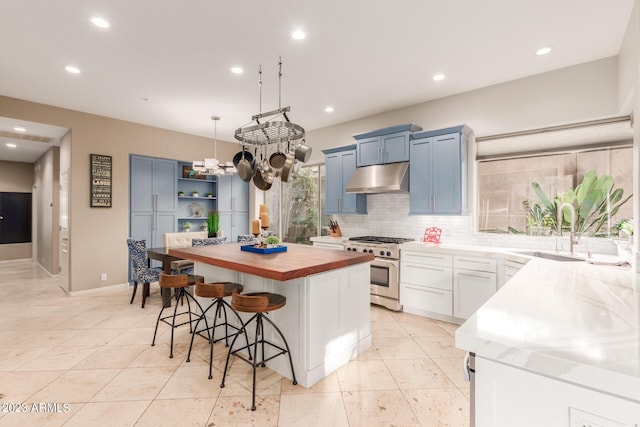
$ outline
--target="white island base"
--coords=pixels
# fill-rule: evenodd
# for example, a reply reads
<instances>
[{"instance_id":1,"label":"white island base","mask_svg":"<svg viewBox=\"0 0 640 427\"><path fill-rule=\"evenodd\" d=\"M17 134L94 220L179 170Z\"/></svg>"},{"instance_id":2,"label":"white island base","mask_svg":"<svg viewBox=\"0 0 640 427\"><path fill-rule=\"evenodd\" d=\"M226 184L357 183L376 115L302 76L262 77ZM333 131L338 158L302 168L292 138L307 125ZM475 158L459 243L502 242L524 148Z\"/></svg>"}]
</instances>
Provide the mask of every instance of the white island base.
<instances>
[{"instance_id":1,"label":"white island base","mask_svg":"<svg viewBox=\"0 0 640 427\"><path fill-rule=\"evenodd\" d=\"M284 307L269 314L269 318L277 325L287 340L291 353L297 382L304 387L310 387L366 350L371 346L369 289L370 277L369 263L363 263L311 275L283 282L202 263L196 263L196 274L204 276L207 283L219 281L232 281L244 284L244 293L264 291L283 295L288 299ZM266 363L269 368L290 379L291 375L288 358L285 354ZM265 324L265 338L279 345L283 345L277 334L270 326ZM249 318L249 314L239 313L245 322ZM210 301L202 301L204 309ZM248 336L253 337L255 331L250 330ZM243 346L237 343L236 348Z\"/></svg>"}]
</instances>

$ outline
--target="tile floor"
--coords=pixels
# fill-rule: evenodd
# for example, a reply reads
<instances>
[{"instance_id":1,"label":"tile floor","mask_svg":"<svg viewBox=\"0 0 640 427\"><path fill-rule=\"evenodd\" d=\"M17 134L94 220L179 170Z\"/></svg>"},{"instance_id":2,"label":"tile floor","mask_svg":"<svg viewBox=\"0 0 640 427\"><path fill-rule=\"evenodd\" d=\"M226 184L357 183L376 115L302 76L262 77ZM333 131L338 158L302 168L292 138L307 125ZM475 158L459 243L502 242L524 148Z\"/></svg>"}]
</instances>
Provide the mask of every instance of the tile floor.
<instances>
[{"instance_id":1,"label":"tile floor","mask_svg":"<svg viewBox=\"0 0 640 427\"><path fill-rule=\"evenodd\" d=\"M464 353L453 346L453 336L456 326L403 313L394 313L372 305L371 311L373 348L309 389L292 385L290 381L266 368L259 373L256 412L251 411L251 367L241 362L233 365L224 390L219 387L226 354L223 346L216 346L213 380L207 380L208 346L204 339L199 339L189 364L185 362L190 334L178 330L173 360L168 358L168 328L164 328L155 347L150 346L160 302L159 289L155 284L145 309L141 309L139 295L133 305L129 304L129 291L125 286L93 291L85 295L69 297L59 288L57 279L50 277L35 264L25 261L0 262L0 426L233 426L445 426L460 427L469 425L469 386L463 381L461 368Z\"/></svg>"}]
</instances>

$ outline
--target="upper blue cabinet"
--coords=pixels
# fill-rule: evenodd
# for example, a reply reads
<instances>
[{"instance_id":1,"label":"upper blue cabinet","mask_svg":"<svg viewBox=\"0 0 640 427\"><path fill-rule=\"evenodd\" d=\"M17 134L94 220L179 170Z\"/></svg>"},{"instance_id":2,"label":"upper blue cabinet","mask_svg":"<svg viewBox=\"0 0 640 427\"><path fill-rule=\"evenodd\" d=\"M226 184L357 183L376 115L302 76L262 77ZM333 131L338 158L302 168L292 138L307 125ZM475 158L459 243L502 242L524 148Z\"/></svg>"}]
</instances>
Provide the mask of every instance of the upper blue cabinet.
<instances>
[{"instance_id":1,"label":"upper blue cabinet","mask_svg":"<svg viewBox=\"0 0 640 427\"><path fill-rule=\"evenodd\" d=\"M410 155L409 143L412 132L422 131L422 127L412 124L405 124L354 135L353 136L357 142L357 157L356 167L409 161Z\"/></svg>"},{"instance_id":2,"label":"upper blue cabinet","mask_svg":"<svg viewBox=\"0 0 640 427\"><path fill-rule=\"evenodd\" d=\"M467 178L468 174L467 149L468 141L471 130L466 125L431 131L418 132L411 135L410 148L410 214L448 215L461 215L467 208Z\"/></svg>"},{"instance_id":3,"label":"upper blue cabinet","mask_svg":"<svg viewBox=\"0 0 640 427\"><path fill-rule=\"evenodd\" d=\"M325 158L325 174L326 178L325 189L325 214L367 214L367 209L366 194L350 194L345 192L345 189L356 169L356 149L355 145L347 146L324 150Z\"/></svg>"}]
</instances>

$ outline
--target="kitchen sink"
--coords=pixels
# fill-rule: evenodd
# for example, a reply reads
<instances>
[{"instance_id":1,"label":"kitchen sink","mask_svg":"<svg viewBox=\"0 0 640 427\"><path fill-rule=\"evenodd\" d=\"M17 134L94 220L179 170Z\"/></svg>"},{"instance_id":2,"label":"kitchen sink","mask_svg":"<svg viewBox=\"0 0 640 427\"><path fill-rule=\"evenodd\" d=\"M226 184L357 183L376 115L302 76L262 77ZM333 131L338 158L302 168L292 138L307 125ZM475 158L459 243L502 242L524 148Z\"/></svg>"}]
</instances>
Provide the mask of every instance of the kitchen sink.
<instances>
[{"instance_id":1,"label":"kitchen sink","mask_svg":"<svg viewBox=\"0 0 640 427\"><path fill-rule=\"evenodd\" d=\"M527 251L523 252L516 252L523 255L556 261L565 262L578 262L583 261L585 259L573 256L557 254L544 252L534 251Z\"/></svg>"}]
</instances>

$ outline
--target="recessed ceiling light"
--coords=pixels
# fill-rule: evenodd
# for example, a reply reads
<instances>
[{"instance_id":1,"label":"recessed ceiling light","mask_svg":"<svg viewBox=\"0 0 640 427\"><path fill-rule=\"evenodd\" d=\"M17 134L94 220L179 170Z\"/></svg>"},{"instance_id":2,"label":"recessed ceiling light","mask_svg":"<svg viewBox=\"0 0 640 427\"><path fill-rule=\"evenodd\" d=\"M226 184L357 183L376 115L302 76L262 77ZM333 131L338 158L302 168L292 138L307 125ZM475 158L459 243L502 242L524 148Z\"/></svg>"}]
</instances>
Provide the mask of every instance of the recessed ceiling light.
<instances>
[{"instance_id":1,"label":"recessed ceiling light","mask_svg":"<svg viewBox=\"0 0 640 427\"><path fill-rule=\"evenodd\" d=\"M16 144L12 143L7 143L6 146L10 148L16 148L17 146Z\"/></svg>"},{"instance_id":2,"label":"recessed ceiling light","mask_svg":"<svg viewBox=\"0 0 640 427\"><path fill-rule=\"evenodd\" d=\"M325 107L324 111L328 113L330 113L334 112L334 107L330 106L326 106L328 107Z\"/></svg>"},{"instance_id":3,"label":"recessed ceiling light","mask_svg":"<svg viewBox=\"0 0 640 427\"><path fill-rule=\"evenodd\" d=\"M444 79L445 77L445 75L443 74L436 74L433 76L433 80L436 81L440 81Z\"/></svg>"},{"instance_id":4,"label":"recessed ceiling light","mask_svg":"<svg viewBox=\"0 0 640 427\"><path fill-rule=\"evenodd\" d=\"M20 132L25 132L26 130L27 129L22 126L17 126L13 128L15 131Z\"/></svg>"},{"instance_id":5,"label":"recessed ceiling light","mask_svg":"<svg viewBox=\"0 0 640 427\"><path fill-rule=\"evenodd\" d=\"M100 28L104 28L105 29L110 27L110 23L108 21L101 17L93 16L95 17L91 17L91 22L96 26Z\"/></svg>"},{"instance_id":6,"label":"recessed ceiling light","mask_svg":"<svg viewBox=\"0 0 640 427\"><path fill-rule=\"evenodd\" d=\"M291 37L296 40L301 40L305 39L306 35L301 29L296 29L291 33Z\"/></svg>"},{"instance_id":7,"label":"recessed ceiling light","mask_svg":"<svg viewBox=\"0 0 640 427\"><path fill-rule=\"evenodd\" d=\"M69 65L65 67L65 70L70 73L74 74L78 74L81 72L80 69L74 66Z\"/></svg>"},{"instance_id":8,"label":"recessed ceiling light","mask_svg":"<svg viewBox=\"0 0 640 427\"><path fill-rule=\"evenodd\" d=\"M239 66L235 66L231 68L230 71L235 74L242 74L244 70L240 67Z\"/></svg>"},{"instance_id":9,"label":"recessed ceiling light","mask_svg":"<svg viewBox=\"0 0 640 427\"><path fill-rule=\"evenodd\" d=\"M550 47L544 47L539 49L535 52L537 56L545 55L551 52L552 48Z\"/></svg>"}]
</instances>

